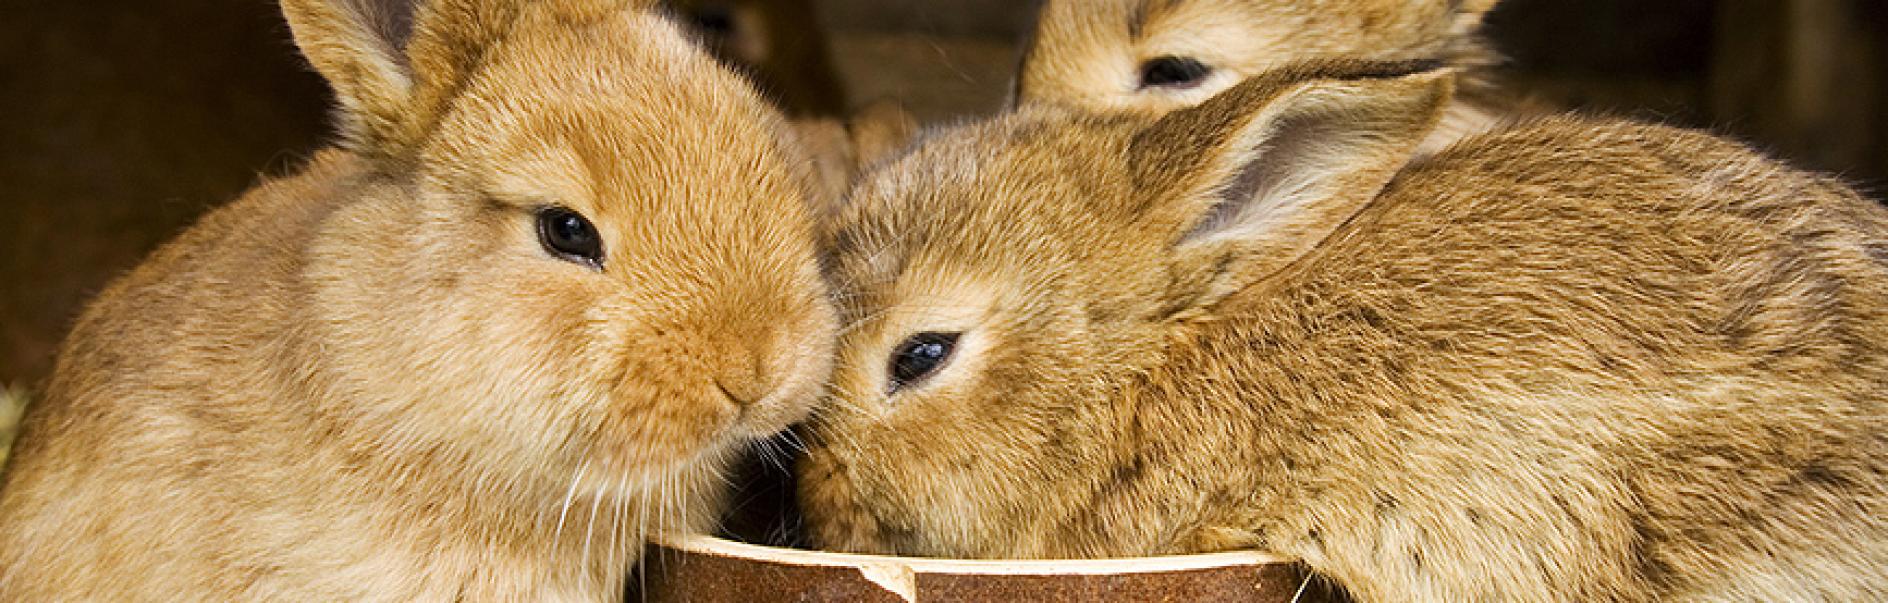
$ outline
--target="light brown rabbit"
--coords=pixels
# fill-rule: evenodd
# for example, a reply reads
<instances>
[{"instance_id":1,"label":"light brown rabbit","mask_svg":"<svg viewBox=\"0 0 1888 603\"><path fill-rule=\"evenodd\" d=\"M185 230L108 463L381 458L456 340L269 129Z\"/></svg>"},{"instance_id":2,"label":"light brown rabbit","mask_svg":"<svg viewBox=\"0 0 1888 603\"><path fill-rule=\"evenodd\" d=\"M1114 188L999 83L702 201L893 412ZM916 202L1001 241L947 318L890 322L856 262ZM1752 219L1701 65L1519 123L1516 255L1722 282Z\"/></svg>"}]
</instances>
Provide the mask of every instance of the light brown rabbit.
<instances>
[{"instance_id":1,"label":"light brown rabbit","mask_svg":"<svg viewBox=\"0 0 1888 603\"><path fill-rule=\"evenodd\" d=\"M1411 153L1448 104L1451 75L1391 64L1337 62L1303 65L1247 81L1202 105L1159 118L1084 115L1042 105L929 138L921 148L863 180L843 214L829 266L844 320L831 406L815 417L811 452L802 465L802 498L815 541L842 550L973 557L1093 557L1258 549L1295 556L1366 601L1862 601L1888 598L1888 211L1832 179L1790 169L1708 134L1623 122L1561 117L1469 139L1425 159Z\"/></svg>"},{"instance_id":2,"label":"light brown rabbit","mask_svg":"<svg viewBox=\"0 0 1888 603\"><path fill-rule=\"evenodd\" d=\"M1421 150L1430 153L1466 135L1489 130L1516 114L1542 111L1497 91L1485 72L1496 61L1479 34L1484 16L1499 3L1493 0L1047 0L1017 79L1016 102L1057 102L1090 109L1130 109L1162 113L1205 100L1251 76L1294 62L1309 59L1444 60L1463 73L1456 98Z\"/></svg>"},{"instance_id":3,"label":"light brown rabbit","mask_svg":"<svg viewBox=\"0 0 1888 603\"><path fill-rule=\"evenodd\" d=\"M835 321L816 266L807 188L783 118L664 19L630 3L599 0L440 0L418 4L348 0L287 0L283 7L300 47L338 93L347 142L205 218L102 294L78 321L45 394L29 409L15 456L0 478L0 600L542 601L619 599L645 530L700 525L718 511L718 469L741 448L803 416L829 372Z\"/></svg>"}]
</instances>

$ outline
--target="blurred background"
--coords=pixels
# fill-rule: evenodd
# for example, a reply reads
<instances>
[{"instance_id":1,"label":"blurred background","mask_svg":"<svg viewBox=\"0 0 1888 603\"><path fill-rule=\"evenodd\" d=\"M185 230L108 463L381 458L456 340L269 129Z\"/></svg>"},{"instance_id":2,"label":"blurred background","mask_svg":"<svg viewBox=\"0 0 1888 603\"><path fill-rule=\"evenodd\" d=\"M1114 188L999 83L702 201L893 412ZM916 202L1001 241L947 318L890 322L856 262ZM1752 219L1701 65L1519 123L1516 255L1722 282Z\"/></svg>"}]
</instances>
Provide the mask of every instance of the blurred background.
<instances>
[{"instance_id":1,"label":"blurred background","mask_svg":"<svg viewBox=\"0 0 1888 603\"><path fill-rule=\"evenodd\" d=\"M267 0L91 0L19 4L0 23L0 303L0 384L36 385L50 368L56 344L86 299L205 210L225 202L266 176L288 172L328 138L326 89L298 58L274 4ZM1487 33L1510 60L1500 73L1509 88L1563 106L1709 128L1734 135L1801 166L1838 172L1876 196L1888 178L1888 4L1877 0L1507 0L1490 18ZM878 98L895 98L929 124L965 118L1000 109L1035 8L1017 0L677 0L679 10L728 60L751 66L757 80L794 114L835 115Z\"/></svg>"}]
</instances>

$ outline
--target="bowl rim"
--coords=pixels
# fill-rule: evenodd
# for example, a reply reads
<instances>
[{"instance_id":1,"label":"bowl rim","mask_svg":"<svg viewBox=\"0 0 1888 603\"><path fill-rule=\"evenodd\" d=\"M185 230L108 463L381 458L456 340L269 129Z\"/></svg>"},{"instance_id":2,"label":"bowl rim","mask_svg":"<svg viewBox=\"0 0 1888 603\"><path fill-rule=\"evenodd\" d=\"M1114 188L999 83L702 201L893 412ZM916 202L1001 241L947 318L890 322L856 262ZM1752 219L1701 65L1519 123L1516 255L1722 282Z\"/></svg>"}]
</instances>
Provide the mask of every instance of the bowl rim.
<instances>
[{"instance_id":1,"label":"bowl rim","mask_svg":"<svg viewBox=\"0 0 1888 603\"><path fill-rule=\"evenodd\" d=\"M1136 574L1180 572L1233 567L1293 563L1296 559L1255 551L1239 551L1165 556L1091 559L958 559L911 557L805 550L745 543L703 534L660 534L651 539L657 545L680 552L744 559L782 565L861 568L897 567L910 572L933 574L1028 575L1034 576Z\"/></svg>"}]
</instances>

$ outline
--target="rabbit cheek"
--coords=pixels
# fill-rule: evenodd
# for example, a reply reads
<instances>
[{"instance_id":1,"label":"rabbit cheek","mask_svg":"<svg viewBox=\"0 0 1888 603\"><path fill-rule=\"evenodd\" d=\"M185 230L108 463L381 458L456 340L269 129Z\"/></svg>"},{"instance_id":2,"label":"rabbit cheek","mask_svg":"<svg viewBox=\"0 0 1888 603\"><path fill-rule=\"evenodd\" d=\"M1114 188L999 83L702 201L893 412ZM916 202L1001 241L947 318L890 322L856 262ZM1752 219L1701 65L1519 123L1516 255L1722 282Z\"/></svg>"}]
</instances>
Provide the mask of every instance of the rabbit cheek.
<instances>
[{"instance_id":1,"label":"rabbit cheek","mask_svg":"<svg viewBox=\"0 0 1888 603\"><path fill-rule=\"evenodd\" d=\"M882 554L893 552L887 545L880 522L865 506L842 462L830 448L816 448L799 462L801 507L817 511L808 514L806 519L810 538L821 548L848 552Z\"/></svg>"},{"instance_id":2,"label":"rabbit cheek","mask_svg":"<svg viewBox=\"0 0 1888 603\"><path fill-rule=\"evenodd\" d=\"M907 540L921 530L911 530L925 505L911 505L909 501L926 499L940 477L931 471L933 467L908 429L886 422L891 416L877 413L854 414L851 407L872 398L851 396L843 389L834 395L856 401L849 404L834 404L815 424L806 455L798 465L801 507L805 509L809 535L821 548L861 553L892 554L906 552Z\"/></svg>"},{"instance_id":3,"label":"rabbit cheek","mask_svg":"<svg viewBox=\"0 0 1888 603\"><path fill-rule=\"evenodd\" d=\"M687 386L692 381L672 367L652 363L633 369L612 391L596 436L596 456L610 466L606 470L623 474L654 477L686 470L705 458L713 457L736 443L729 430L740 410L703 378L697 387Z\"/></svg>"}]
</instances>

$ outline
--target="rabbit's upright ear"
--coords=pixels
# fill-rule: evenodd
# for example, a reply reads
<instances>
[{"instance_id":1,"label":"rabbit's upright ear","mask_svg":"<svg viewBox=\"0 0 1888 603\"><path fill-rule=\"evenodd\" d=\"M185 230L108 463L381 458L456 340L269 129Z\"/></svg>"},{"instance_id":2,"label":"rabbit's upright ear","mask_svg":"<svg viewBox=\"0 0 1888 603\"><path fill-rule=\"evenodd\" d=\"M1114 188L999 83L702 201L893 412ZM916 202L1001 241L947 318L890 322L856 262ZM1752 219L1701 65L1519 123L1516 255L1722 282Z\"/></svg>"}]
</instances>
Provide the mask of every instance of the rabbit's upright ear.
<instances>
[{"instance_id":1,"label":"rabbit's upright ear","mask_svg":"<svg viewBox=\"0 0 1888 603\"><path fill-rule=\"evenodd\" d=\"M1136 135L1130 147L1130 165L1149 229L1171 236L1176 303L1183 307L1205 305L1269 275L1301 257L1376 196L1413 155L1418 144L1434 126L1452 95L1453 74L1428 62L1343 62L1312 62L1255 77L1195 107L1172 113Z\"/></svg>"},{"instance_id":2,"label":"rabbit's upright ear","mask_svg":"<svg viewBox=\"0 0 1888 603\"><path fill-rule=\"evenodd\" d=\"M484 50L512 24L517 7L513 1L425 0L281 0L281 5L298 46L317 71L327 80L337 96L342 131L351 149L398 156L418 141L442 109L448 93L476 68Z\"/></svg>"}]
</instances>

